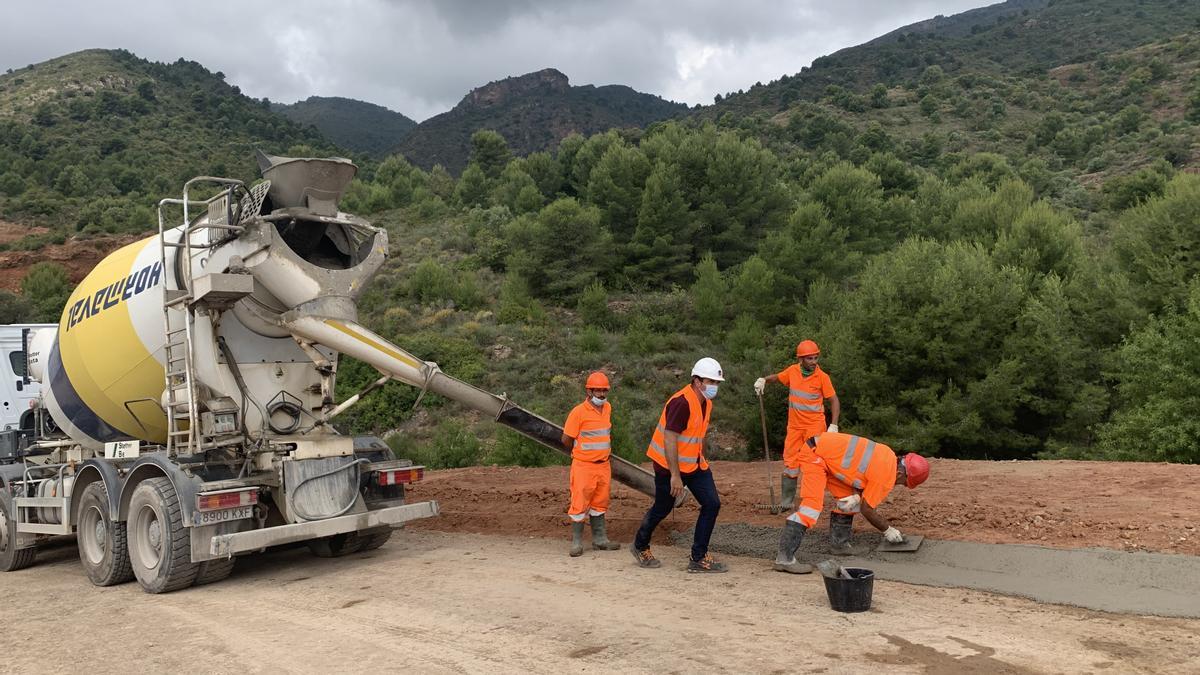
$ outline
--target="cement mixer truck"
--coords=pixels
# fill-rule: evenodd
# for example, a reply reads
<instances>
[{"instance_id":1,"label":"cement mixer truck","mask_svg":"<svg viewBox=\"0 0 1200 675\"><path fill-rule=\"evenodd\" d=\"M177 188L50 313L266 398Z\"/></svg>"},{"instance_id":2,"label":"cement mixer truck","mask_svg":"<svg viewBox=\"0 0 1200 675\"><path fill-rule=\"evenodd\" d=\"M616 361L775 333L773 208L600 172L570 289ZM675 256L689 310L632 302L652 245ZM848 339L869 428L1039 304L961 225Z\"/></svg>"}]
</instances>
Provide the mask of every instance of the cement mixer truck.
<instances>
[{"instance_id":1,"label":"cement mixer truck","mask_svg":"<svg viewBox=\"0 0 1200 675\"><path fill-rule=\"evenodd\" d=\"M228 178L201 176L186 182L179 198L163 199L158 208L158 234L119 249L96 266L70 296L57 327L28 331L27 373L42 386L30 429L17 430L7 463L0 463L0 572L32 566L39 543L54 536L75 536L83 569L93 585L108 586L136 579L146 592L160 594L228 577L238 556L289 543L305 541L317 556L338 556L382 546L401 523L438 515L437 502L406 503L404 487L423 478L423 468L396 456L377 438L344 436L334 426L337 416L392 379L462 403L561 453L561 428L506 399L455 379L360 324L355 301L390 253L386 231L339 209L339 201L358 168L348 160L276 157L258 153L263 180L252 185ZM335 401L335 380L341 355L348 355L378 369L379 378L347 400ZM651 474L614 457L614 478L647 494L654 493Z\"/></svg>"}]
</instances>

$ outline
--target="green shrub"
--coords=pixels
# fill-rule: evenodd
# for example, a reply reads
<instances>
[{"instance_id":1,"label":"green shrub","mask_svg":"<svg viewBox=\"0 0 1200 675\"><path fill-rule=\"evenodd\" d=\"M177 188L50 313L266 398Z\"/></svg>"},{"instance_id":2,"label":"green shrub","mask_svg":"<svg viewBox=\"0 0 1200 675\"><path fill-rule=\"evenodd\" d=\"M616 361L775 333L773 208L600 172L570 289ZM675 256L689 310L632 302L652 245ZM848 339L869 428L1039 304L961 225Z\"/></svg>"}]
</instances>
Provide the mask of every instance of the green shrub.
<instances>
[{"instance_id":1,"label":"green shrub","mask_svg":"<svg viewBox=\"0 0 1200 675\"><path fill-rule=\"evenodd\" d=\"M1156 461L1200 463L1200 419L1195 412L1200 409L1200 349L1195 348L1200 342L1200 278L1191 282L1186 309L1180 312L1168 311L1163 317L1153 319L1144 327L1130 336L1117 352L1113 373L1120 403L1111 420L1100 427L1100 448L1106 458L1127 461Z\"/></svg>"},{"instance_id":2,"label":"green shrub","mask_svg":"<svg viewBox=\"0 0 1200 675\"><path fill-rule=\"evenodd\" d=\"M448 419L439 423L428 446L426 466L434 469L461 468L476 465L482 457L482 448L479 440L469 428L458 420Z\"/></svg>"},{"instance_id":3,"label":"green shrub","mask_svg":"<svg viewBox=\"0 0 1200 675\"><path fill-rule=\"evenodd\" d=\"M579 297L576 307L582 321L586 324L593 327L609 328L613 327L613 316L608 306L608 295L602 282L597 281L586 287Z\"/></svg>"},{"instance_id":4,"label":"green shrub","mask_svg":"<svg viewBox=\"0 0 1200 675\"><path fill-rule=\"evenodd\" d=\"M579 351L590 354L600 353L604 349L605 343L605 339L600 330L593 326L589 326L582 329L579 333L576 340L576 346Z\"/></svg>"},{"instance_id":5,"label":"green shrub","mask_svg":"<svg viewBox=\"0 0 1200 675\"><path fill-rule=\"evenodd\" d=\"M566 455L546 447L518 433L502 428L498 433L498 438L493 449L485 458L484 463L510 466L537 467L568 464L570 459Z\"/></svg>"},{"instance_id":6,"label":"green shrub","mask_svg":"<svg viewBox=\"0 0 1200 675\"><path fill-rule=\"evenodd\" d=\"M639 355L648 355L657 351L660 339L653 331L648 318L640 314L632 320L626 330L622 344L622 350L628 354Z\"/></svg>"}]
</instances>

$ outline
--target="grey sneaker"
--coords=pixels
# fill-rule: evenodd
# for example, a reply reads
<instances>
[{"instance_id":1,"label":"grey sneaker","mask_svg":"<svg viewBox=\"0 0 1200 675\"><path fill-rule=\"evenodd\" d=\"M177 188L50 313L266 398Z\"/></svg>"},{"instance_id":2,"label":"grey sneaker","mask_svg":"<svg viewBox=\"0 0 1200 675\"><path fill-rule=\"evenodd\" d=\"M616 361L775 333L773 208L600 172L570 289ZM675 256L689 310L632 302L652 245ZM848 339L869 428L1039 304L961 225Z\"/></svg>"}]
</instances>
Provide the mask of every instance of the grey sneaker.
<instances>
[{"instance_id":1,"label":"grey sneaker","mask_svg":"<svg viewBox=\"0 0 1200 675\"><path fill-rule=\"evenodd\" d=\"M794 559L789 562L780 562L777 559L773 564L774 571L785 572L795 574L810 574L813 570L812 564L803 563Z\"/></svg>"},{"instance_id":2,"label":"grey sneaker","mask_svg":"<svg viewBox=\"0 0 1200 675\"><path fill-rule=\"evenodd\" d=\"M657 568L661 567L661 563L658 559L654 557L650 549L648 548L642 551L637 550L636 547L631 546L630 549L639 567L646 568Z\"/></svg>"},{"instance_id":3,"label":"grey sneaker","mask_svg":"<svg viewBox=\"0 0 1200 675\"><path fill-rule=\"evenodd\" d=\"M729 567L724 563L715 561L710 554L706 554L704 558L700 561L690 560L687 569L688 573L720 573L727 572Z\"/></svg>"}]
</instances>

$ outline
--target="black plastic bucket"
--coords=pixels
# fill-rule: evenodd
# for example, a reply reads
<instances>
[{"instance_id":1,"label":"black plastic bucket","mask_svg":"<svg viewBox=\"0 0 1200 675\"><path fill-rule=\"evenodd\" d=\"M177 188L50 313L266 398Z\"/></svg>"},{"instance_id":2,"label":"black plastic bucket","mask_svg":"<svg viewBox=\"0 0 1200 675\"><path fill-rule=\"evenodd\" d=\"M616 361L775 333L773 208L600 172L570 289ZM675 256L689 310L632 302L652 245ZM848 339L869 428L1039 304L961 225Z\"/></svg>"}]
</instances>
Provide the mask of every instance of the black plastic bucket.
<instances>
[{"instance_id":1,"label":"black plastic bucket","mask_svg":"<svg viewBox=\"0 0 1200 675\"><path fill-rule=\"evenodd\" d=\"M853 578L849 579L824 577L824 581L831 608L836 611L845 612L861 612L869 610L871 606L874 576L873 571L865 568L845 567L846 572Z\"/></svg>"}]
</instances>

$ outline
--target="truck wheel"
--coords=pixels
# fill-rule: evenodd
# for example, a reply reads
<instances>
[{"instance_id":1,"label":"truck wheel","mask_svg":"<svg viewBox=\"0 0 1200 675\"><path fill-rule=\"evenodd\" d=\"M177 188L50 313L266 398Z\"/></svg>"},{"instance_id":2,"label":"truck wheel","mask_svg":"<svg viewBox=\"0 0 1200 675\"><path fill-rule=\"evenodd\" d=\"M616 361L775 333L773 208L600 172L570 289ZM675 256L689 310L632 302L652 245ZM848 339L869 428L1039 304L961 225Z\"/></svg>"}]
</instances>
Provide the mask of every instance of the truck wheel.
<instances>
[{"instance_id":1,"label":"truck wheel","mask_svg":"<svg viewBox=\"0 0 1200 675\"><path fill-rule=\"evenodd\" d=\"M164 476L145 480L137 485L131 497L128 523L129 552L134 573L145 593L166 593L190 586L196 579L199 566L191 561L189 531L184 527L178 496L170 480Z\"/></svg>"},{"instance_id":2,"label":"truck wheel","mask_svg":"<svg viewBox=\"0 0 1200 675\"><path fill-rule=\"evenodd\" d=\"M111 521L107 491L103 481L96 481L87 485L81 496L76 518L77 528L77 543L80 560L91 582L97 586L109 586L131 581L134 577L130 561L126 532L126 523Z\"/></svg>"},{"instance_id":3,"label":"truck wheel","mask_svg":"<svg viewBox=\"0 0 1200 675\"><path fill-rule=\"evenodd\" d=\"M357 532L349 532L308 541L309 550L315 555L324 558L331 558L340 557L354 553L361 549L362 541Z\"/></svg>"},{"instance_id":4,"label":"truck wheel","mask_svg":"<svg viewBox=\"0 0 1200 675\"><path fill-rule=\"evenodd\" d=\"M236 558L231 557L204 561L198 563L198 570L194 585L199 586L224 580L231 574L235 566Z\"/></svg>"},{"instance_id":5,"label":"truck wheel","mask_svg":"<svg viewBox=\"0 0 1200 675\"><path fill-rule=\"evenodd\" d=\"M362 532L358 535L361 541L360 551L364 552L374 550L380 548L390 540L393 530L388 526Z\"/></svg>"},{"instance_id":6,"label":"truck wheel","mask_svg":"<svg viewBox=\"0 0 1200 675\"><path fill-rule=\"evenodd\" d=\"M16 549L16 522L12 499L6 489L0 488L0 572L8 572L23 569L30 566L35 562L37 549L33 547L22 549Z\"/></svg>"}]
</instances>

